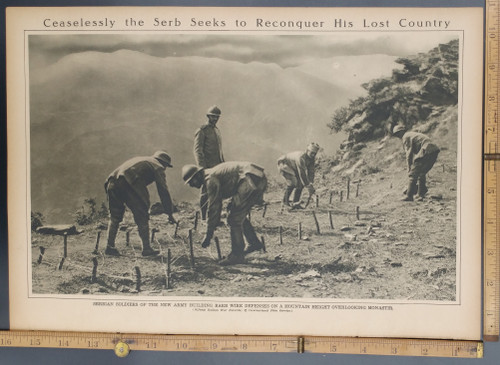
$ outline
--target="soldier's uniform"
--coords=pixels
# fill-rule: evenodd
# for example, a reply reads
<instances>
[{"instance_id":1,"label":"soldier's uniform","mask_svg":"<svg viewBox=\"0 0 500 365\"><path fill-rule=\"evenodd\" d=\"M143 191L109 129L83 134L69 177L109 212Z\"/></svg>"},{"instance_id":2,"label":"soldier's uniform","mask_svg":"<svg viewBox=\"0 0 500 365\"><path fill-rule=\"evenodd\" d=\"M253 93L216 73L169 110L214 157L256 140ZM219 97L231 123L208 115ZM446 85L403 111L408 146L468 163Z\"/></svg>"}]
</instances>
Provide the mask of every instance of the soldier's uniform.
<instances>
[{"instance_id":1,"label":"soldier's uniform","mask_svg":"<svg viewBox=\"0 0 500 365\"><path fill-rule=\"evenodd\" d=\"M315 158L308 155L307 151L295 151L281 156L278 160L278 170L279 172L285 180L287 185L283 199L283 203L288 205L289 198L294 189L293 203L299 202L303 187L312 187L315 175ZM313 150L315 154L319 148L316 144L312 144L307 148Z\"/></svg>"},{"instance_id":2,"label":"soldier's uniform","mask_svg":"<svg viewBox=\"0 0 500 365\"><path fill-rule=\"evenodd\" d=\"M224 162L212 168L204 170L194 165L186 165L183 169L184 179L187 185L199 172L203 178L202 184L206 187L208 198L208 214L206 238L202 247L207 247L220 220L223 202L226 198L231 200L228 205L228 213L227 222L230 227L231 243L231 252L225 263L234 264L243 262L244 254L263 248L262 244L258 238L252 225L247 217L252 206L263 204L263 195L267 187L267 180L263 168L249 162ZM249 244L245 251L244 236Z\"/></svg>"},{"instance_id":3,"label":"soldier's uniform","mask_svg":"<svg viewBox=\"0 0 500 365\"><path fill-rule=\"evenodd\" d=\"M149 212L150 200L147 186L154 182L156 183L158 193L162 203L165 212L172 218L173 208L173 203L166 183L165 170L166 167L171 167L170 161L170 157L163 152L157 152L154 156L144 157L135 157L125 162L112 172L105 183L105 190L107 194L110 214L110 221L108 231L107 254L119 254L115 248L115 240L117 233L119 224L123 219L126 205L131 210L139 232L143 245L143 254L145 255L157 253L151 249L149 238Z\"/></svg>"},{"instance_id":4,"label":"soldier's uniform","mask_svg":"<svg viewBox=\"0 0 500 365\"><path fill-rule=\"evenodd\" d=\"M421 133L410 131L405 133L402 137L403 146L405 151L408 169L409 183L407 190L407 196L406 200L412 200L415 193L421 198L423 198L427 192L426 179L426 175L436 162L440 150L436 145L432 143L429 137Z\"/></svg>"},{"instance_id":5,"label":"soldier's uniform","mask_svg":"<svg viewBox=\"0 0 500 365\"><path fill-rule=\"evenodd\" d=\"M196 163L199 166L205 168L210 168L215 166L220 163L224 162L224 159L222 151L222 143L219 129L214 125L208 123L202 126L195 132L194 147L194 152Z\"/></svg>"},{"instance_id":6,"label":"soldier's uniform","mask_svg":"<svg viewBox=\"0 0 500 365\"><path fill-rule=\"evenodd\" d=\"M225 161L222 150L222 141L220 132L214 123L207 122L207 124L203 125L195 132L194 145L194 156L197 165L204 168L211 168ZM206 213L207 196L205 188L203 186L200 193L200 205L202 213L202 219L205 219ZM207 111L207 116L220 116L221 113L219 107L213 106Z\"/></svg>"}]
</instances>

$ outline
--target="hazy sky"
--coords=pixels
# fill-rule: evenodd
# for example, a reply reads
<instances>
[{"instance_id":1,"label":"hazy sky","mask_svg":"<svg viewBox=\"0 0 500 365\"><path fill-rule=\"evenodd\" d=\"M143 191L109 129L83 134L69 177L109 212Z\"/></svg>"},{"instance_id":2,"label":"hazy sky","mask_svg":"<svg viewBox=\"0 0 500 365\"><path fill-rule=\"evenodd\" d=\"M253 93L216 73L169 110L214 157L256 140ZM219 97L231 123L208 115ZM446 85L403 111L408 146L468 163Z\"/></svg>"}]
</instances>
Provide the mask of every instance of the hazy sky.
<instances>
[{"instance_id":1,"label":"hazy sky","mask_svg":"<svg viewBox=\"0 0 500 365\"><path fill-rule=\"evenodd\" d=\"M254 61L266 63L275 63L283 67L297 66L313 59L329 58L339 56L381 54L395 56L404 56L422 52L426 52L440 43L445 43L457 38L459 34L452 32L388 33L380 32L373 33L352 32L317 36L305 35L282 36L270 35L263 36L241 35L137 35L82 34L74 35L31 35L29 46L31 67L39 67L55 62L60 58L71 53L90 51L111 52L123 49L138 51L157 57L173 57L190 56L213 57L247 63Z\"/></svg>"}]
</instances>

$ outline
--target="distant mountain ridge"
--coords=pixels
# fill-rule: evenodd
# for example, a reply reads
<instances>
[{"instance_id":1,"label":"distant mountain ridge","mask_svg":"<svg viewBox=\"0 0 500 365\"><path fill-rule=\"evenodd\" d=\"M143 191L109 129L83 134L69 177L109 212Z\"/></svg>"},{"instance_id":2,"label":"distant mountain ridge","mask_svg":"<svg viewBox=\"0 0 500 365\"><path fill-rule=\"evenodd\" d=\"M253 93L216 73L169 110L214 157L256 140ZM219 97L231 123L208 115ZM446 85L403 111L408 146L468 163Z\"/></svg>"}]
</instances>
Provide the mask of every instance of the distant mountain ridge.
<instances>
[{"instance_id":1,"label":"distant mountain ridge","mask_svg":"<svg viewBox=\"0 0 500 365\"><path fill-rule=\"evenodd\" d=\"M132 51L123 50L112 53L87 52L69 55L46 68L32 71L30 75L30 94L32 211L41 211L49 222L67 222L73 219L71 215L87 197L96 197L98 201L105 201L103 183L108 174L120 163L135 155L149 155L162 148L172 155L174 168L167 170L167 180L175 200L194 199L198 193L185 187L181 179L180 170L183 164L194 162L192 147L195 129L206 122L205 112L210 105L217 104L222 110L222 116L218 126L221 130L225 155L228 160L249 160L264 166L270 174L275 174L275 160L284 152L304 148L310 141L316 141L331 152L337 148L340 140L329 134L326 125L334 109L346 103L352 95L349 91L296 70L282 68L276 65L253 62L249 64L199 57L159 58Z\"/></svg>"}]
</instances>

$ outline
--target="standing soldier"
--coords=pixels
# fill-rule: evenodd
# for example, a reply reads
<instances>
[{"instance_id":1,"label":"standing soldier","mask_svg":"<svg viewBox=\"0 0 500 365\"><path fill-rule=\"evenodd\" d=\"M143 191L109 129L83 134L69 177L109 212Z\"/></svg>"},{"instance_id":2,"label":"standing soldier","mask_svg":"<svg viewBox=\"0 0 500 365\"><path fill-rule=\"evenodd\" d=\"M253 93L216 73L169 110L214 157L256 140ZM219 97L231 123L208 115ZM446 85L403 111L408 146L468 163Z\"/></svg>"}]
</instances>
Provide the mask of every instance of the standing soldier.
<instances>
[{"instance_id":1,"label":"standing soldier","mask_svg":"<svg viewBox=\"0 0 500 365\"><path fill-rule=\"evenodd\" d=\"M263 204L263 195L267 186L267 180L263 168L248 162L226 162L209 169L193 165L185 165L182 170L183 179L185 183L195 188L205 187L208 197L208 217L206 234L201 247L208 247L221 217L222 204L224 199L231 199L228 208L227 222L230 227L231 245L231 252L225 260L221 261L221 265L230 265L243 263L245 254L262 249L263 245L258 238L252 225L247 216L252 206ZM245 251L244 235L249 244Z\"/></svg>"},{"instance_id":2,"label":"standing soldier","mask_svg":"<svg viewBox=\"0 0 500 365\"><path fill-rule=\"evenodd\" d=\"M407 132L405 127L401 125L396 125L393 130L393 135L402 139L407 161L409 181L408 186L405 192L406 196L402 201L413 201L413 196L416 192L418 196L417 200L422 200L427 192L426 179L426 175L433 166L437 159L440 149L425 135L421 133L411 131Z\"/></svg>"},{"instance_id":3,"label":"standing soldier","mask_svg":"<svg viewBox=\"0 0 500 365\"><path fill-rule=\"evenodd\" d=\"M289 198L293 190L295 189L293 200L294 206L298 206L303 188L305 187L311 195L315 193L313 185L315 173L315 158L320 146L316 143L310 143L305 151L295 151L282 156L278 160L278 170L285 180L287 185L283 199L283 204L289 206Z\"/></svg>"},{"instance_id":4,"label":"standing soldier","mask_svg":"<svg viewBox=\"0 0 500 365\"><path fill-rule=\"evenodd\" d=\"M225 161L222 152L222 144L220 131L216 126L221 114L221 110L216 106L213 106L208 109L207 114L208 120L206 124L202 126L195 132L194 147L194 153L196 164L203 168L211 168ZM207 202L207 193L204 187L202 187L200 198L200 204L202 215L202 219L206 220Z\"/></svg>"},{"instance_id":5,"label":"standing soldier","mask_svg":"<svg viewBox=\"0 0 500 365\"><path fill-rule=\"evenodd\" d=\"M105 184L105 189L107 194L110 214L107 247L104 254L115 256L120 255L115 246L115 241L119 225L123 218L126 206L131 210L142 242L142 256L157 256L160 252L152 249L150 245L149 232L149 211L150 201L147 186L155 181L164 210L168 215L170 224L176 222L173 216L173 204L166 184L165 169L172 166L170 156L162 151L156 151L153 156L133 158L125 162L112 172Z\"/></svg>"}]
</instances>

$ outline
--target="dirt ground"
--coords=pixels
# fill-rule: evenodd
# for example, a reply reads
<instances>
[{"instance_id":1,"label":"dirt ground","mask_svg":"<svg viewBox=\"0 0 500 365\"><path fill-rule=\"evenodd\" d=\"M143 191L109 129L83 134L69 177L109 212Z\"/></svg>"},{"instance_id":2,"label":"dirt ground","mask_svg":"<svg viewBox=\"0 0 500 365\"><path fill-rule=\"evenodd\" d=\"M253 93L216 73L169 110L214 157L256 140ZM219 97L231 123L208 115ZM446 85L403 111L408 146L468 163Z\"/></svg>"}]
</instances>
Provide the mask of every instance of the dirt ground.
<instances>
[{"instance_id":1,"label":"dirt ground","mask_svg":"<svg viewBox=\"0 0 500 365\"><path fill-rule=\"evenodd\" d=\"M456 293L457 259L456 226L456 152L444 149L428 176L429 194L423 202L400 202L406 182L405 162L399 141L389 141L387 146L369 145L365 153L383 162L380 166L348 181L345 172L320 171L316 180L318 201L311 201L306 210L281 210L282 184L272 179L266 197L267 209L251 210L251 220L259 236L264 238L266 252L255 252L248 255L244 264L225 267L218 264L216 243L205 249L200 246L206 223L196 219L195 205L182 203L176 216L180 222L177 233L174 225L167 224L166 215L152 216L150 228L158 229L153 246L161 248L162 256L153 258L142 258L139 235L129 213L117 238L117 247L121 253L120 257L105 256L106 228L104 223L77 228L83 233L67 237L67 257L59 270L63 251L63 236L32 234L32 280L34 294L107 294L131 296L248 297L323 298L412 300L454 300ZM223 226L216 231L222 257L230 252L229 227ZM167 267L167 249L171 252L170 287L166 287ZM194 268L190 260L189 233L192 229ZM41 245L45 250L42 261L38 263ZM94 283L92 277L94 261L97 265ZM101 231L99 246L96 252L97 233ZM130 244L125 243L128 230ZM318 220L318 231L313 212ZM138 286L138 269L141 278Z\"/></svg>"}]
</instances>

